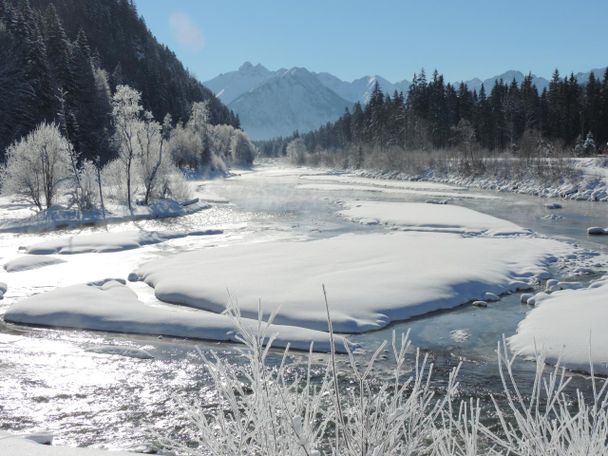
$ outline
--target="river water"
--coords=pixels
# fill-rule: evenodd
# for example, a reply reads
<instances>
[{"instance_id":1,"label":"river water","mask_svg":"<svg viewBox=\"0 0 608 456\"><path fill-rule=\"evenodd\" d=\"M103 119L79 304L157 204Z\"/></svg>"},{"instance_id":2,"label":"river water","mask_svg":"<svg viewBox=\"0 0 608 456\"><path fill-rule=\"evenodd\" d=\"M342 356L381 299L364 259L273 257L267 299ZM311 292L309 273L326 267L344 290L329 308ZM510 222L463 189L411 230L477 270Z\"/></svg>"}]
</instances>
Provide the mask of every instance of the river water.
<instances>
[{"instance_id":1,"label":"river water","mask_svg":"<svg viewBox=\"0 0 608 456\"><path fill-rule=\"evenodd\" d=\"M166 435L181 432L183 417L175 406L175 397L204 399L211 395L207 375L202 371L195 346L215 351L237 362L240 357L237 345L175 339L55 329L18 327L0 322L0 429L12 432L52 431L56 444L142 451L148 449L154 432ZM139 264L151 258L214 245L282 238L327 237L346 232L382 230L382 226L365 226L348 222L335 215L342 200L377 199L424 202L429 197L421 194L392 194L352 190L314 190L298 188L300 174L315 173L311 170L288 170L261 165L258 170L237 177L200 183L198 191L204 196L211 194L230 203L216 203L211 209L177 219L111 225L108 229L115 231L138 229L179 230L222 227L225 235L211 238L186 238L124 252L74 255L66 259L73 265L70 274L54 272L53 266L34 271L5 276L10 286L6 298L0 302L0 314L15 300L55 287L112 277L124 277ZM366 348L373 348L396 332L410 330L412 342L430 356L436 367L436 379L446 378L450 369L462 362L460 379L464 396L474 395L483 398L500 390L495 351L500 336L513 334L518 323L529 309L519 303L519 295L511 295L485 309L466 306L392 325L382 330L352 337ZM608 226L608 208L602 203L564 201L562 210L546 209L547 200L527 195L481 193L499 198L463 198L453 202L514 222L547 236L568 240L599 252L608 253L608 239L587 237L587 226ZM50 237L90 232L103 228L84 228L45 234L0 234L0 257L4 260L16 255L18 247ZM535 363L523 361L517 364L516 372L524 385L532 378ZM141 282L133 285L143 301L155 301L152 290ZM587 390L588 380L575 375L574 384ZM133 348L143 349L151 356L134 355ZM562 277L555 271L560 279L581 279L577 277Z\"/></svg>"}]
</instances>

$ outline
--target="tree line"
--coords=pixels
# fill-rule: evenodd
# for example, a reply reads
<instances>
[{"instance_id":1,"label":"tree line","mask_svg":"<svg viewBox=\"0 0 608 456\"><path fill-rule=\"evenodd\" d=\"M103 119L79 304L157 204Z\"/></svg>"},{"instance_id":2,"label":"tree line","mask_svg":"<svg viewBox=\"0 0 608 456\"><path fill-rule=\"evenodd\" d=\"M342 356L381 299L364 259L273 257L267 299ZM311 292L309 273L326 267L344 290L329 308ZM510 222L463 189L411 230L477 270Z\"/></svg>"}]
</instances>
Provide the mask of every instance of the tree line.
<instances>
[{"instance_id":1,"label":"tree line","mask_svg":"<svg viewBox=\"0 0 608 456\"><path fill-rule=\"evenodd\" d=\"M407 94L395 92L392 96L385 94L376 86L367 105L356 104L336 121L309 133L259 143L261 151L269 156L287 154L287 144L296 138L309 153L350 148L363 153L371 148L378 150L397 148L405 150L428 150L453 148L463 150L509 151L523 154L541 151L549 156L553 151L574 148L578 154L594 152L608 141L608 68L601 81L592 72L586 84L580 84L574 75L563 77L555 71L548 87L541 92L534 86L532 76L527 75L521 83L499 80L489 91L482 85L479 91L471 90L463 83L457 86L447 83L436 70L428 81L424 70L415 76Z\"/></svg>"},{"instance_id":2,"label":"tree line","mask_svg":"<svg viewBox=\"0 0 608 456\"><path fill-rule=\"evenodd\" d=\"M238 128L239 118L231 112L206 88L190 75L171 50L156 41L137 12L132 0L0 0L0 115L0 162L4 161L5 149L15 141L25 136L42 123L56 123L81 157L104 164L117 155L110 139L113 133L111 98L119 85L129 85L140 92L143 108L160 120L168 112L175 122L188 120L193 102L207 102L210 124L225 124Z\"/></svg>"},{"instance_id":3,"label":"tree line","mask_svg":"<svg viewBox=\"0 0 608 456\"><path fill-rule=\"evenodd\" d=\"M167 114L162 123L155 120L151 112L144 109L140 92L126 85L118 85L110 101L110 121L113 133L107 140L116 152L116 156L104 165L90 160L78 151L58 122L43 122L7 148L5 165L0 166L0 181L3 193L20 196L40 210L49 209L59 203L69 208L76 208L81 212L99 209L105 214L104 197L132 211L135 205L148 206L153 200L166 199L181 201L188 199L189 189L183 174L183 170L226 173L228 165L250 166L256 149L243 132L229 125L214 125L210 123L211 113L208 102L194 102L191 107L191 113L187 122L179 122L173 128L171 115Z\"/></svg>"}]
</instances>

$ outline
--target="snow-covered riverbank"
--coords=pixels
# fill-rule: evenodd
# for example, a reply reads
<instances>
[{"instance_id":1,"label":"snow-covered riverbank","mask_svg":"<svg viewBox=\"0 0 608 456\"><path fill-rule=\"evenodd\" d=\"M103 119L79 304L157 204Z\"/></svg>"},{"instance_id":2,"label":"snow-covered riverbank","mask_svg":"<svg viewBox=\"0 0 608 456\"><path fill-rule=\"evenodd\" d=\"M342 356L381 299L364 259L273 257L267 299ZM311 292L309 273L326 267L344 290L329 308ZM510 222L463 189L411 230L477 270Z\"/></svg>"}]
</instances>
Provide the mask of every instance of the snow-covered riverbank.
<instances>
[{"instance_id":1,"label":"snow-covered riverbank","mask_svg":"<svg viewBox=\"0 0 608 456\"><path fill-rule=\"evenodd\" d=\"M519 304L521 289L543 290L547 279L586 281L604 269L605 260L561 230L582 219L575 202L563 202L562 223L545 219L547 203L512 195L473 191L453 184L370 179L359 176L325 174L320 170L262 166L222 181L192 183L195 198L214 193L220 202L205 210L171 219L122 222L103 227L86 227L42 233L0 233L0 257L12 272L0 270L0 280L9 286L0 310L11 323L0 323L0 351L5 361L0 370L8 379L0 389L7 403L1 429L52 430L62 445L102 445L115 437L113 448L139 449L147 439L139 427L141 420L173 431L181 425L176 411L166 405L174 393L189 396L194 391L210 394L206 374L197 372L194 343L239 363L233 324L224 312L229 293L243 311L247 323L254 324L260 299L265 313L279 310L273 331L279 335L278 345L306 349L313 340L318 351L327 351L327 328L321 283L326 285L335 328L364 350L376 348L379 340L412 327L412 341L435 356L442 376L458 360L465 360L463 386L468 395L495 383L495 342L504 334L513 335L529 308ZM113 421L117 404L122 404L120 425ZM472 301L484 301L487 307L471 307ZM593 209L593 225L602 223ZM95 423L83 430L81 422Z\"/></svg>"},{"instance_id":2,"label":"snow-covered riverbank","mask_svg":"<svg viewBox=\"0 0 608 456\"><path fill-rule=\"evenodd\" d=\"M523 179L519 179L513 176L508 177L468 176L456 173L442 173L431 169L416 175L393 171L367 170L351 170L346 172L350 174L377 179L423 181L448 184L468 188L525 194L548 198L558 198L572 200L608 202L608 169L605 158L572 159L573 170L577 172L577 178L566 177L557 182L548 184L546 179L535 178L527 176Z\"/></svg>"}]
</instances>

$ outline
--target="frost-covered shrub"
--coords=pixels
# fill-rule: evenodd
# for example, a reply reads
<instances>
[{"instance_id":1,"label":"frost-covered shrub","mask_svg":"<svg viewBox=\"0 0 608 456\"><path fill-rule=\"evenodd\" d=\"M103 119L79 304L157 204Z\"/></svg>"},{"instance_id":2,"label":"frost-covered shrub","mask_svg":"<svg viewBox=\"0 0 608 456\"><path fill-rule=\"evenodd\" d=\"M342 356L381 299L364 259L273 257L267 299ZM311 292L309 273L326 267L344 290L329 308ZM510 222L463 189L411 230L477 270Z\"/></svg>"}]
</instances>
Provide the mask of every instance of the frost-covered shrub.
<instances>
[{"instance_id":1,"label":"frost-covered shrub","mask_svg":"<svg viewBox=\"0 0 608 456\"><path fill-rule=\"evenodd\" d=\"M304 142L301 138L296 138L290 142L287 146L287 156L289 161L293 164L300 166L306 164L307 152L308 152L306 146Z\"/></svg>"},{"instance_id":2,"label":"frost-covered shrub","mask_svg":"<svg viewBox=\"0 0 608 456\"><path fill-rule=\"evenodd\" d=\"M161 181L159 184L159 188L163 190L159 196L163 198L171 198L177 201L183 202L192 198L192 192L188 182L179 169L172 167L172 169L164 173Z\"/></svg>"},{"instance_id":3,"label":"frost-covered shrub","mask_svg":"<svg viewBox=\"0 0 608 456\"><path fill-rule=\"evenodd\" d=\"M252 164L255 156L255 147L244 132L235 129L230 142L230 154L232 163L241 166L248 166Z\"/></svg>"},{"instance_id":4,"label":"frost-covered shrub","mask_svg":"<svg viewBox=\"0 0 608 456\"><path fill-rule=\"evenodd\" d=\"M245 133L229 125L209 125L208 105L204 103L194 103L192 109L191 116L187 123L177 125L171 133L168 149L176 165L181 168L188 168L196 170L225 171L229 164L248 165L252 163L255 153L255 148Z\"/></svg>"},{"instance_id":5,"label":"frost-covered shrub","mask_svg":"<svg viewBox=\"0 0 608 456\"><path fill-rule=\"evenodd\" d=\"M53 124L42 123L25 137L8 148L6 154L6 164L3 170L3 182L2 189L4 193L12 193L22 195L36 206L40 211L44 207L49 208L53 205L60 183L71 176L70 154L72 153L72 145L61 133L58 127Z\"/></svg>"},{"instance_id":6,"label":"frost-covered shrub","mask_svg":"<svg viewBox=\"0 0 608 456\"><path fill-rule=\"evenodd\" d=\"M127 183L126 168L120 159L116 159L106 164L102 171L102 179L107 197L120 204L127 204ZM138 190L135 170L131 168L131 182L134 184L130 186L131 194L131 201L135 199Z\"/></svg>"},{"instance_id":7,"label":"frost-covered shrub","mask_svg":"<svg viewBox=\"0 0 608 456\"><path fill-rule=\"evenodd\" d=\"M96 206L99 201L99 186L97 169L94 163L88 160L84 160L78 172L79 173L80 191L78 192L78 196L81 200L79 206L83 209L90 209Z\"/></svg>"},{"instance_id":8,"label":"frost-covered shrub","mask_svg":"<svg viewBox=\"0 0 608 456\"><path fill-rule=\"evenodd\" d=\"M397 338L394 333L390 350L383 344L365 360L348 350L348 367L338 371L335 350L325 363L310 355L304 365L286 350L280 360L273 359L270 349L273 339L260 311L258 327L252 330L241 324L238 309L231 303L227 309L234 319L244 346L244 363L229 363L213 352L206 354L200 351L204 368L210 376L212 384L206 398L212 397L212 403L179 403L186 411L188 440L160 436L160 443L179 454L195 456L209 455L220 456L247 455L286 456L342 456L608 456L608 380L600 382L591 377L593 395L588 402L579 390L571 397L566 392L570 379L559 366L546 375L543 357L538 356L536 376L530 391L523 392L518 386L513 369L515 358L510 356L504 342L498 346L498 365L504 393L492 399L494 411L483 410L479 400L458 398L457 367L439 390L432 379L433 367L418 349L412 357L407 335ZM393 369L379 374L375 368L378 358L387 351L391 354Z\"/></svg>"}]
</instances>

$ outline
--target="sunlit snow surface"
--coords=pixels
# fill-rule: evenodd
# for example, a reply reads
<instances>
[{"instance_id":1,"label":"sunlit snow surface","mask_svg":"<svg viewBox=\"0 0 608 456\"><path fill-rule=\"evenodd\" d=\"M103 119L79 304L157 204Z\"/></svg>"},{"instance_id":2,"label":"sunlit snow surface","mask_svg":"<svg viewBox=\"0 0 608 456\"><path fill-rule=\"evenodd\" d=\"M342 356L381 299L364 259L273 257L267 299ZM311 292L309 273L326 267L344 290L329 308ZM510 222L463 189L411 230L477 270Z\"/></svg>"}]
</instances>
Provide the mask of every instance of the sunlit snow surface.
<instances>
[{"instance_id":1,"label":"sunlit snow surface","mask_svg":"<svg viewBox=\"0 0 608 456\"><path fill-rule=\"evenodd\" d=\"M592 365L595 373L608 376L608 332L605 325L608 320L608 276L592 283L589 288L574 290L559 290L549 295L544 293L536 298L536 306L518 326L517 333L509 339L509 344L514 351L530 357L540 354L546 357L547 362L554 364L559 361L567 368L589 373Z\"/></svg>"},{"instance_id":2,"label":"sunlit snow surface","mask_svg":"<svg viewBox=\"0 0 608 456\"><path fill-rule=\"evenodd\" d=\"M174 219L115 223L106 228L111 233L141 232L189 232L214 228L224 230L217 236L191 236L114 252L61 255L65 263L11 273L0 270L0 282L6 282L9 288L0 306L1 313L16 302L40 292L112 278L126 279L131 271L192 250L212 251L224 249L255 248L255 244L291 244L352 236L444 236L449 239L464 235L457 233L393 233L401 224L366 225L350 221L337 213L366 201L423 203L430 199L442 198L550 236L574 238L581 246L604 251L607 239L587 239L585 232L587 226L608 226L604 208L589 203L565 202L561 221L547 218L546 200L503 194L481 193L439 184L381 181L343 175L327 175L315 170L264 166L227 180L192 183L197 196L215 201L210 209ZM194 346L201 345L204 351L214 349L234 362L239 362L238 347L233 344L73 330L39 328L0 323L0 428L14 432L42 430L54 431L56 443L115 449L146 450L150 441L149 428L164 432L179 432L182 415L174 404L174 395L214 400ZM513 334L529 309L519 304L519 294L507 295L484 310L467 305L389 326L382 330L351 336L351 340L373 348L393 331L411 328L414 343L431 353L439 378L460 361L464 361L461 381L464 394L487 395L499 382L494 365L494 346L502 334ZM563 248L569 251L568 256L550 264L536 266L520 278L533 281L534 275L547 270L559 278L588 279L593 271L604 269L605 257L589 257L572 245L523 235L499 237L475 234L470 241L537 242L561 246L548 252L557 258ZM25 256L17 247L107 231L102 227L88 227L41 234L0 234L0 264ZM155 290L143 282L126 283L144 305L167 307L155 298ZM0 218L30 215L29 209L4 197L0 198ZM311 283L310 299L318 305L323 302L319 283ZM534 367L522 362L517 368L524 382ZM344 185L344 189L306 189L304 185ZM458 274L477 269L475 260L467 260ZM330 305L338 307L337 296L328 282ZM534 256L534 252L508 252L507 256ZM421 293L432 293L433 283L418 288ZM336 258L329 249L323 255L331 262ZM241 301L237 283L230 292ZM382 188L374 192L359 187ZM255 272L256 264L250 264L250 272ZM319 354L315 359L324 360L326 355ZM260 298L267 302L265 289ZM505 278L504 268L497 277ZM293 286L305 286L297 280Z\"/></svg>"}]
</instances>

